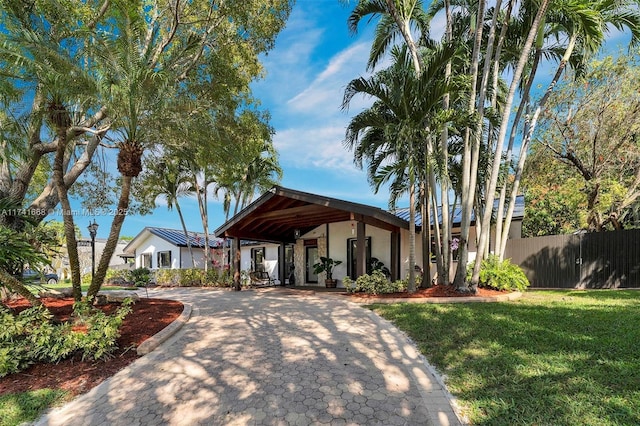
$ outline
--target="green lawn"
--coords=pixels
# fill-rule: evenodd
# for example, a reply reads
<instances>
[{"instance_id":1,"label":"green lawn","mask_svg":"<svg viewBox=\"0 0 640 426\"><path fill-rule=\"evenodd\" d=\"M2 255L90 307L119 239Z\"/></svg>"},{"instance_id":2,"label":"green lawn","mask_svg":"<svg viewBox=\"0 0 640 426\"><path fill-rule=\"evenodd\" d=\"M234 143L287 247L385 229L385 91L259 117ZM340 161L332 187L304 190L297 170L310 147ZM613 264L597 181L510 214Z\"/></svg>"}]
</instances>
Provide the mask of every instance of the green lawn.
<instances>
[{"instance_id":1,"label":"green lawn","mask_svg":"<svg viewBox=\"0 0 640 426\"><path fill-rule=\"evenodd\" d=\"M57 284L51 285L46 284L43 286L49 289L54 289L58 290L64 288L71 288L73 284L60 281ZM118 286L102 285L100 290L103 291L119 290L132 289L137 289L134 287L122 287ZM90 284L88 283L83 283L81 286L82 291L86 293L88 291ZM33 291L39 290L38 288Z\"/></svg>"},{"instance_id":2,"label":"green lawn","mask_svg":"<svg viewBox=\"0 0 640 426\"><path fill-rule=\"evenodd\" d=\"M534 291L525 293L521 299L512 302L438 305L402 304L369 306L377 313L393 322L413 339L430 362L447 377L446 383L471 423L487 425L623 425L640 424L640 291Z\"/></svg>"},{"instance_id":3,"label":"green lawn","mask_svg":"<svg viewBox=\"0 0 640 426\"><path fill-rule=\"evenodd\" d=\"M36 420L45 410L54 405L59 405L65 402L68 398L68 391L46 389L16 394L0 395L0 426L12 426Z\"/></svg>"}]
</instances>

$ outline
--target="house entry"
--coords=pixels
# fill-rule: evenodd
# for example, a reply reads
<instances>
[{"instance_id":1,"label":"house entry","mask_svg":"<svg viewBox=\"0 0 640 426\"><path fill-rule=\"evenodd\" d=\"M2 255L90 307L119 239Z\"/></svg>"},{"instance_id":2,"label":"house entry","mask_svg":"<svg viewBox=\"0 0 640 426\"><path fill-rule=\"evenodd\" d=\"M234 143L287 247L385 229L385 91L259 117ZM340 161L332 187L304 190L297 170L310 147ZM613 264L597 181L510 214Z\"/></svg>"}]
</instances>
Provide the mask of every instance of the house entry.
<instances>
[{"instance_id":1,"label":"house entry","mask_svg":"<svg viewBox=\"0 0 640 426\"><path fill-rule=\"evenodd\" d=\"M347 273L350 278L354 280L357 279L356 273L357 273L357 238L351 238L347 240ZM365 251L366 255L365 264L366 265L365 272L370 274L369 267L371 260L371 237L367 237L365 240Z\"/></svg>"},{"instance_id":2,"label":"house entry","mask_svg":"<svg viewBox=\"0 0 640 426\"><path fill-rule=\"evenodd\" d=\"M318 283L318 275L314 271L313 265L319 261L318 249L317 245L305 245L305 282L310 283Z\"/></svg>"}]
</instances>

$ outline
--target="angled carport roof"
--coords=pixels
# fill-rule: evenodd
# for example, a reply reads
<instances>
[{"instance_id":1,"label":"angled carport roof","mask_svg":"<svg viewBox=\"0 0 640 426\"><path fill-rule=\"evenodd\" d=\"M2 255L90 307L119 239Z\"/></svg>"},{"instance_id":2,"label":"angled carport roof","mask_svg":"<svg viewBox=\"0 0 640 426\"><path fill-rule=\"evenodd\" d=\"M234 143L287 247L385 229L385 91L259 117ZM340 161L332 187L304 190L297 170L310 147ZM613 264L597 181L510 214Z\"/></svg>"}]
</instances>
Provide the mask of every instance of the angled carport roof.
<instances>
[{"instance_id":1,"label":"angled carport roof","mask_svg":"<svg viewBox=\"0 0 640 426\"><path fill-rule=\"evenodd\" d=\"M388 212L378 208L276 186L271 189L216 230L214 234L218 237L232 237L247 240L253 240L279 242L295 242L294 231L299 230L303 234L322 224L353 220L398 233L401 228L408 229L408 222Z\"/></svg>"}]
</instances>

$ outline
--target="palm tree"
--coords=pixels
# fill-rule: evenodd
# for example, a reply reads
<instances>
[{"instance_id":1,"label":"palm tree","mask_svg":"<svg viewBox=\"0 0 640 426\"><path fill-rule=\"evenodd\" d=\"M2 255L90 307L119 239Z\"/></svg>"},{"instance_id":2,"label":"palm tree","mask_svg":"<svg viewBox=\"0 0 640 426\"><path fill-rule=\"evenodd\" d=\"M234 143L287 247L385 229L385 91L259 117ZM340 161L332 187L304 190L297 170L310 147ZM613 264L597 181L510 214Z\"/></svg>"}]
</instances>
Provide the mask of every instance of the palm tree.
<instances>
[{"instance_id":1,"label":"palm tree","mask_svg":"<svg viewBox=\"0 0 640 426\"><path fill-rule=\"evenodd\" d=\"M121 228L129 206L132 180L142 172L142 157L147 139L145 121L150 119L150 112L160 111L162 103L169 97L166 92L169 80L163 72L148 66L153 61L152 52L144 50L146 31L146 23L138 13L135 4L119 4L120 19L118 22L121 35L109 45L103 53L106 62L111 66L107 68L109 74L104 76L104 91L114 115L119 117L115 126L124 139L118 142L117 169L122 174L120 195L103 253L86 296L92 301L99 290L105 277L111 257L116 248Z\"/></svg>"},{"instance_id":2,"label":"palm tree","mask_svg":"<svg viewBox=\"0 0 640 426\"><path fill-rule=\"evenodd\" d=\"M418 76L422 73L422 61L419 50L419 43L414 40L413 30L417 30L419 39L425 46L431 46L428 36L428 17L425 13L423 5L421 0L414 1L398 0L360 0L348 20L349 29L355 34L359 23L365 16L382 16L377 26L375 36L367 66L371 71L398 37L402 38L410 54L414 71ZM409 192L410 196L410 235L409 239L410 263L409 279L410 283L415 283L415 273L413 265L415 265L415 212L413 207L415 195L412 188ZM427 201L426 189L429 183L436 179L429 179L419 186L425 189L420 197ZM423 262L430 262L428 251L423 254ZM425 241L427 233L423 232L423 246L426 246ZM433 168L426 167L427 172L433 173ZM450 76L445 70L445 77ZM431 144L427 140L424 145Z\"/></svg>"},{"instance_id":3,"label":"palm tree","mask_svg":"<svg viewBox=\"0 0 640 426\"><path fill-rule=\"evenodd\" d=\"M568 41L565 47L554 76L543 96L537 103L531 122L525 129L523 139L511 189L510 201L502 228L506 230L510 226L515 204L515 198L518 192L530 141L535 130L537 121L551 92L557 83L567 65L578 69L595 53L599 50L604 40L604 36L611 26L619 30L628 29L631 34L631 44L636 45L640 39L640 14L637 0L629 0L620 2L607 1L575 3L565 2L560 2L547 17L547 21L552 28L554 32L563 31L568 37ZM506 248L507 232L503 232L499 241L498 252L502 257ZM534 58L533 74L537 68L537 63ZM528 94L530 87L530 82L524 94ZM577 46L577 55L574 53Z\"/></svg>"},{"instance_id":4,"label":"palm tree","mask_svg":"<svg viewBox=\"0 0 640 426\"><path fill-rule=\"evenodd\" d=\"M392 197L396 197L400 192L408 191L410 200L409 273L409 291L415 291L415 226L416 204L415 191L420 173L418 169L424 163L420 161L424 140L433 132L439 132L442 125L435 116L440 107L443 97L450 89L449 84L442 82L440 78L448 61L456 53L452 46L443 46L428 57L428 61L422 67L422 73L418 76L411 67L412 58L407 48L392 47L393 66L377 73L369 79L359 78L351 81L345 90L343 109L348 108L350 101L358 94L371 96L375 99L374 104L369 108L353 117L347 129L344 143L347 148L354 151L354 161L361 166L363 161L369 162L368 174L377 191L382 181L388 181L395 175L395 180L391 187ZM387 161L391 164L381 168L382 164Z\"/></svg>"},{"instance_id":5,"label":"palm tree","mask_svg":"<svg viewBox=\"0 0 640 426\"><path fill-rule=\"evenodd\" d=\"M155 208L155 201L158 196L163 196L167 204L167 209L172 210L174 205L179 217L192 264L194 266L194 257L191 242L179 201L179 198L191 193L190 175L188 165L185 159L181 157L179 153L169 151L162 155L153 155L145 160L146 168L143 174L139 185L148 195Z\"/></svg>"}]
</instances>

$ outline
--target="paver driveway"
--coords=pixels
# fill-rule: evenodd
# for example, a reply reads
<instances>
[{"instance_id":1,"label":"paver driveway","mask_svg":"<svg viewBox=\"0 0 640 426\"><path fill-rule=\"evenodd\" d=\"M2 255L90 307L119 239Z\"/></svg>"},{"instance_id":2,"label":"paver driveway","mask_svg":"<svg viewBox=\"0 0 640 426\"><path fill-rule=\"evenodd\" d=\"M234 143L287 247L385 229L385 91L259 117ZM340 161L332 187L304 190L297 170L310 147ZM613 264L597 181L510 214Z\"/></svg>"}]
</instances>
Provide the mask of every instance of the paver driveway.
<instances>
[{"instance_id":1,"label":"paver driveway","mask_svg":"<svg viewBox=\"0 0 640 426\"><path fill-rule=\"evenodd\" d=\"M459 424L446 394L415 349L398 330L366 309L331 296L301 294L279 289L236 292L204 289L163 289L150 292L150 296L177 299L192 305L192 317L181 330L153 352L137 361L88 393L41 418L38 425L298 425L345 424L368 425L434 425Z\"/></svg>"}]
</instances>

